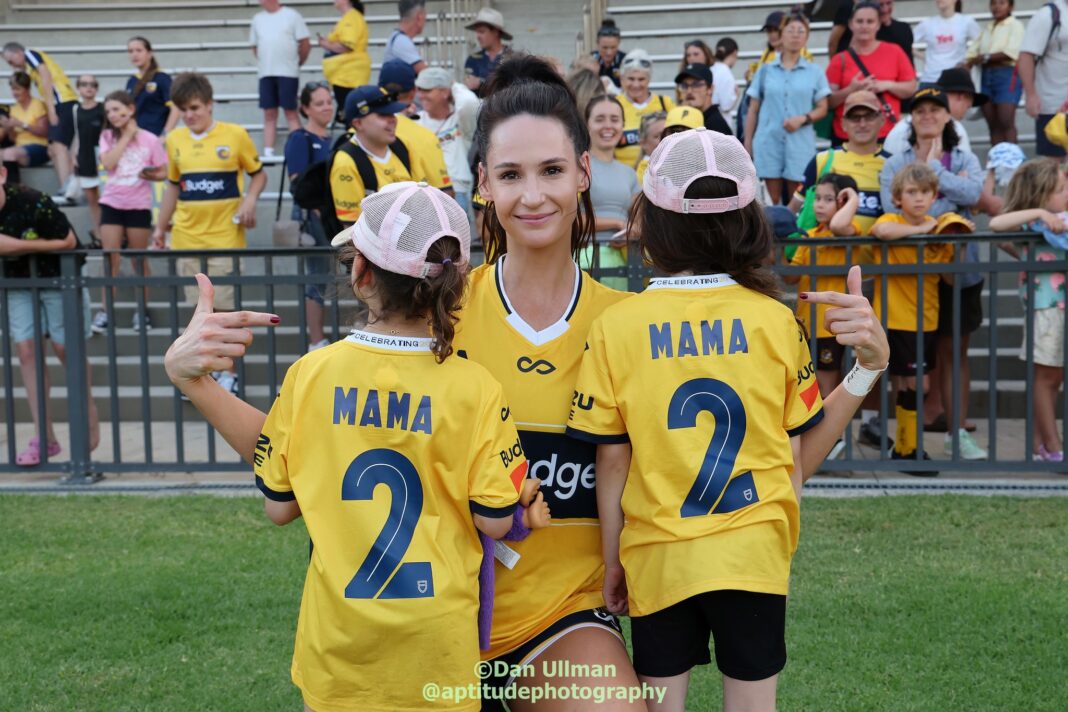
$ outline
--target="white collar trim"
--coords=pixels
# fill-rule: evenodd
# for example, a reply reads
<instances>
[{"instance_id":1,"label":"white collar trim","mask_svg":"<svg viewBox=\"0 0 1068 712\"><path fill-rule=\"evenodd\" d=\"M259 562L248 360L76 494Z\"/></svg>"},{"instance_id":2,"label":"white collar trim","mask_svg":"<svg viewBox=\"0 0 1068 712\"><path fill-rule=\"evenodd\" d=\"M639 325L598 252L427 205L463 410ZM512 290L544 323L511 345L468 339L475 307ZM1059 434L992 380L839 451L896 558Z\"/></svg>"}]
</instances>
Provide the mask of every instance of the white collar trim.
<instances>
[{"instance_id":1,"label":"white collar trim","mask_svg":"<svg viewBox=\"0 0 1068 712\"><path fill-rule=\"evenodd\" d=\"M346 340L352 343L387 350L407 352L419 352L430 351L433 340L430 338L388 335L373 333L360 330L353 330Z\"/></svg>"},{"instance_id":2,"label":"white collar trim","mask_svg":"<svg viewBox=\"0 0 1068 712\"><path fill-rule=\"evenodd\" d=\"M737 285L736 281L726 273L706 275L694 275L658 278L653 278L646 290L667 289L700 289L717 288Z\"/></svg>"},{"instance_id":3,"label":"white collar trim","mask_svg":"<svg viewBox=\"0 0 1068 712\"><path fill-rule=\"evenodd\" d=\"M557 338L567 332L570 327L569 318L575 310L580 291L582 274L576 262L574 265L575 273L575 280L572 295L568 305L559 319L553 324L540 331L536 330L519 315L512 305L507 295L504 284L503 269L506 255L495 265L495 274L498 290L508 313L506 320L508 324L533 345L538 346L545 344Z\"/></svg>"}]
</instances>

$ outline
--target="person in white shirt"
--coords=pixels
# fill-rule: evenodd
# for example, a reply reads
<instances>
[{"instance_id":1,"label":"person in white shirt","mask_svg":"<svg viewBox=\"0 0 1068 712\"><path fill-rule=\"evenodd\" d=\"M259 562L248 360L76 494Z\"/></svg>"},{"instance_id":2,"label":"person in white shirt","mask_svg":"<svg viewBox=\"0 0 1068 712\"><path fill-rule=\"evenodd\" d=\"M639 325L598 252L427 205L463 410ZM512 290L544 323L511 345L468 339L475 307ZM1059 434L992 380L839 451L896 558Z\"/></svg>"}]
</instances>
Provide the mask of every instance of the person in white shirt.
<instances>
[{"instance_id":1,"label":"person in white shirt","mask_svg":"<svg viewBox=\"0 0 1068 712\"><path fill-rule=\"evenodd\" d=\"M301 15L294 9L282 6L278 0L258 0L263 10L253 17L250 30L250 44L258 62L259 94L259 106L264 112L264 155L273 157L279 106L284 111L289 131L300 129L300 121L297 109L297 99L300 67L306 60L310 52L309 31Z\"/></svg>"},{"instance_id":2,"label":"person in white shirt","mask_svg":"<svg viewBox=\"0 0 1068 712\"><path fill-rule=\"evenodd\" d=\"M1047 139L1044 129L1046 125L1063 107L1068 96L1068 3L1062 0L1055 1L1038 8L1027 24L1017 63L1018 76L1024 88L1026 111L1031 118L1035 119L1036 151L1039 155L1060 158L1065 157L1065 150ZM1057 23L1054 22L1054 8L1057 12Z\"/></svg>"},{"instance_id":3,"label":"person in white shirt","mask_svg":"<svg viewBox=\"0 0 1068 712\"><path fill-rule=\"evenodd\" d=\"M739 46L733 38L728 37L718 40L715 50L714 62L711 66L714 87L713 102L718 107L720 112L726 117L735 105L737 97L737 91L736 80L733 74L733 68L739 56Z\"/></svg>"},{"instance_id":4,"label":"person in white shirt","mask_svg":"<svg viewBox=\"0 0 1068 712\"><path fill-rule=\"evenodd\" d=\"M934 83L944 70L960 65L964 62L968 44L979 37L981 30L974 18L957 13L959 0L934 0L939 15L926 18L917 25L913 33L914 43L926 43L926 48L923 52L924 68L919 78L921 83Z\"/></svg>"},{"instance_id":5,"label":"person in white shirt","mask_svg":"<svg viewBox=\"0 0 1068 712\"><path fill-rule=\"evenodd\" d=\"M455 194L455 198L473 222L471 203L474 180L468 157L474 134L479 102L457 101L454 94L457 84L448 71L440 67L429 67L419 74L415 81L419 100L424 110L417 119L419 124L434 132L440 145Z\"/></svg>"}]
</instances>

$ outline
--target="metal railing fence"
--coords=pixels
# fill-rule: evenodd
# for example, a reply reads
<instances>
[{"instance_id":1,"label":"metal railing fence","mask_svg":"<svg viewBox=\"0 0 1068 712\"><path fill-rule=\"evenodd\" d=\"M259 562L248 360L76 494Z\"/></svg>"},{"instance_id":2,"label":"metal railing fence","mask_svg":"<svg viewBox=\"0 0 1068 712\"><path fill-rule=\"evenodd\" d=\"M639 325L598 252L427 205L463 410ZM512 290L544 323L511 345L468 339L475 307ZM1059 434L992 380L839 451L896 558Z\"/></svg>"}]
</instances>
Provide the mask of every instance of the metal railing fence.
<instances>
[{"instance_id":1,"label":"metal railing fence","mask_svg":"<svg viewBox=\"0 0 1068 712\"><path fill-rule=\"evenodd\" d=\"M28 295L35 306L45 291L59 292L66 344L62 369L43 348L32 348L32 373L37 413L50 407L55 421L70 423L68 458L49 458L43 446L38 471L65 474L70 482L91 481L93 473L247 471L247 467L167 381L162 362L164 352L190 318L194 304L184 301L184 291L194 280L179 273L178 259L196 257L206 269L208 258L229 258L232 274L211 277L217 287L233 287L235 307L283 314L281 326L259 330L247 356L237 362L239 396L266 410L272 402L288 366L308 349L305 291L309 285L337 284L336 275L325 275L314 265L332 257L329 248L267 248L208 252L123 251L123 258L147 258L153 268L150 276L111 274L106 258L102 275L83 274L84 251L59 254L60 275L40 276L33 258L30 277L0 280L2 431L6 438L0 473L25 470L16 463L17 450L33 435L48 443L44 417L31 430L27 388L16 382L15 368L23 369L12 333L12 297ZM889 264L889 250L930 245L929 239L906 239L889 244L868 239L807 239L805 245L844 247L846 264L862 261L865 277L876 277L874 288L881 289L885 324L889 276L980 273L987 281L982 332L988 343L986 355L968 357L973 368L986 373L971 382L986 386L985 412L988 459L980 462L962 460L955 438L951 457L928 461L889 460L885 430L892 414L889 377L881 379L877 388L885 445L868 458L854 442L856 421L846 430L844 458L824 463L827 471L916 471L935 468L945 471L1052 472L1065 466L1037 459L1032 447L1035 396L1034 329L1024 329L1022 373L1014 360L999 362L1021 342L1016 332L1034 320L1034 274L1068 272L1068 261L1036 261L1030 248L1043 242L1033 233L1000 233L938 238L949 244L979 243L988 254L979 262L965 262L960 248L951 263L926 262L920 249L917 264ZM360 313L360 305L345 288L328 288L325 293L325 329L333 341L343 336ZM632 292L641 290L652 273L633 246L627 252L627 266L602 268L595 262L590 271L596 278L625 278ZM961 285L956 278L952 293L952 403L959 403L961 390ZM1001 453L998 440L998 418L1013 407L1025 419L1022 455ZM783 277L844 277L847 266L810 264L774 266ZM103 335L87 336L88 300L101 305L109 319ZM32 344L44 346L53 327L36 307L32 310ZM95 452L90 449L90 398L101 413L101 442ZM125 327L133 313L153 313L158 325L150 331ZM1063 398L1057 405L1062 437L1068 442L1068 419ZM1026 275L1024 305L1013 295L1018 273ZM1011 241L1024 259L1001 254L997 245ZM923 378L918 381L917 421L923 423ZM924 353L925 332L916 330L916 354ZM957 432L960 415L954 410L948 432ZM917 312L923 314L924 290L917 291ZM44 396L51 366L53 398ZM112 286L121 291L120 299L111 297ZM843 371L853 363L847 350ZM1005 378L1005 367L1017 372ZM811 340L816 363L816 338Z\"/></svg>"}]
</instances>

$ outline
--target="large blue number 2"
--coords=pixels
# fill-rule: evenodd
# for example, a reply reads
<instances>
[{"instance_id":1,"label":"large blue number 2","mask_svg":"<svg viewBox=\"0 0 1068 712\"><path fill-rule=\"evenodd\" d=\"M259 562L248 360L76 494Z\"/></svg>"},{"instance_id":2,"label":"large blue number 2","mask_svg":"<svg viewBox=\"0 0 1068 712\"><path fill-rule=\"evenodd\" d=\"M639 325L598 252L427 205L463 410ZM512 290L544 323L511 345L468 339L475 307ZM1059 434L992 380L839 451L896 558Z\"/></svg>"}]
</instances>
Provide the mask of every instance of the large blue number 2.
<instances>
[{"instance_id":1,"label":"large blue number 2","mask_svg":"<svg viewBox=\"0 0 1068 712\"><path fill-rule=\"evenodd\" d=\"M396 451L387 449L374 449L362 453L351 462L343 478L341 495L343 500L373 500L376 485L383 484L389 488L391 496L390 511L382 530L374 542L367 556L345 589L345 598L376 599L394 599L430 597L434 595L431 564L427 562L400 563L410 544L421 513L423 501L423 489L417 470L409 459Z\"/></svg>"},{"instance_id":2,"label":"large blue number 2","mask_svg":"<svg viewBox=\"0 0 1068 712\"><path fill-rule=\"evenodd\" d=\"M697 477L685 499L680 511L682 517L704 516L713 513L725 513L733 511L758 501L751 471L730 479L746 430L746 415L743 404L736 391L724 382L709 377L686 381L673 394L669 405L667 423L668 429L691 428L696 426L697 416L703 412L711 413L715 422L713 434Z\"/></svg>"}]
</instances>

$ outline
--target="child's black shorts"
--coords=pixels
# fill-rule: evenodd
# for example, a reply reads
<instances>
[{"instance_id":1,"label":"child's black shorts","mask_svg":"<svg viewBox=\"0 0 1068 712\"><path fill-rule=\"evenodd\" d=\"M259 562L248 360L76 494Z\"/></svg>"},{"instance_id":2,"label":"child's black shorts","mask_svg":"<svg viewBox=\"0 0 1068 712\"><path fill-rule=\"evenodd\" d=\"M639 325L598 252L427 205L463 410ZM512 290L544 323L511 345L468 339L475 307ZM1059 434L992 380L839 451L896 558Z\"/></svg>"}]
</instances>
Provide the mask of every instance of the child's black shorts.
<instances>
[{"instance_id":1,"label":"child's black shorts","mask_svg":"<svg viewBox=\"0 0 1068 712\"><path fill-rule=\"evenodd\" d=\"M888 371L891 375L906 376L916 376L918 365L921 372L927 372L934 368L936 351L935 349L936 331L924 332L923 355L923 363L917 364L917 345L918 332L889 329L887 334L890 350Z\"/></svg>"},{"instance_id":2,"label":"child's black shorts","mask_svg":"<svg viewBox=\"0 0 1068 712\"><path fill-rule=\"evenodd\" d=\"M817 370L840 372L842 365L845 349L834 337L823 337L816 340L817 349L815 362Z\"/></svg>"},{"instance_id":3,"label":"child's black shorts","mask_svg":"<svg viewBox=\"0 0 1068 712\"><path fill-rule=\"evenodd\" d=\"M977 284L961 288L960 297L960 334L965 335L971 334L981 326L983 317L982 302L982 293L984 281ZM951 337L953 332L953 313L952 309L953 291L953 285L940 280L938 285L939 299L939 311L938 334Z\"/></svg>"},{"instance_id":4,"label":"child's black shorts","mask_svg":"<svg viewBox=\"0 0 1068 712\"><path fill-rule=\"evenodd\" d=\"M746 681L759 681L774 676L784 668L786 662L785 627L786 596L735 590L721 590L699 594L650 615L632 617L632 637L635 669L639 675L654 677L670 677L687 672L694 666L710 663L709 638L714 638L717 667L722 673L731 678Z\"/></svg>"}]
</instances>

